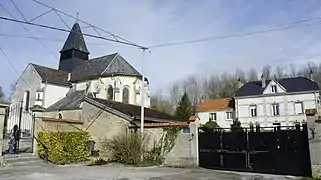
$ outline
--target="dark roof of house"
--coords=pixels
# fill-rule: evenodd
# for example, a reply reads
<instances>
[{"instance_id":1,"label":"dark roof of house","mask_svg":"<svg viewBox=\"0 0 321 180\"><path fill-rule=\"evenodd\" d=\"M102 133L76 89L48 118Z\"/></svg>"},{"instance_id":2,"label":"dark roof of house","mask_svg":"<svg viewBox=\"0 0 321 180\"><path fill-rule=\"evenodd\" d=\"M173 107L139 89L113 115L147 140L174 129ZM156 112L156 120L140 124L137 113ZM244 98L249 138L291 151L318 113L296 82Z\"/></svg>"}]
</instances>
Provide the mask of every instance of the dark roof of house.
<instances>
[{"instance_id":1,"label":"dark roof of house","mask_svg":"<svg viewBox=\"0 0 321 180\"><path fill-rule=\"evenodd\" d=\"M97 102L115 110L122 113L132 117L134 116L139 117L141 116L141 106L134 105L130 104L102 99L96 98L89 98ZM174 116L149 108L145 108L144 111L144 117L149 118L157 119L161 120L172 121L180 121L180 119Z\"/></svg>"},{"instance_id":2,"label":"dark roof of house","mask_svg":"<svg viewBox=\"0 0 321 180\"><path fill-rule=\"evenodd\" d=\"M318 84L315 82L307 78L303 77L296 77L292 78L285 78L276 80L278 83L286 89L286 92L290 93L297 92L316 91L320 90ZM262 81L255 81L253 82L249 82L245 84L239 89L237 91L235 95L235 97L249 96L261 95L263 92L265 88L262 88ZM266 80L266 85L268 85L271 80Z\"/></svg>"},{"instance_id":3,"label":"dark roof of house","mask_svg":"<svg viewBox=\"0 0 321 180\"><path fill-rule=\"evenodd\" d=\"M141 77L142 75L132 66L120 55L117 53L113 53L115 54L112 54L88 60L71 72L71 77L70 81L73 82L88 80L96 77L105 76L117 75L136 76Z\"/></svg>"},{"instance_id":4,"label":"dark roof of house","mask_svg":"<svg viewBox=\"0 0 321 180\"><path fill-rule=\"evenodd\" d=\"M81 29L78 23L75 23L72 28L63 47L60 52L62 52L70 50L78 50L89 54L89 52L85 43L85 41L83 37Z\"/></svg>"},{"instance_id":5,"label":"dark roof of house","mask_svg":"<svg viewBox=\"0 0 321 180\"><path fill-rule=\"evenodd\" d=\"M59 70L34 64L31 64L37 72L38 73L42 80L42 81L53 84L65 86L71 86L71 85L68 81L68 73L64 71Z\"/></svg>"},{"instance_id":6,"label":"dark roof of house","mask_svg":"<svg viewBox=\"0 0 321 180\"><path fill-rule=\"evenodd\" d=\"M53 111L68 110L72 110L79 109L82 102L85 96L86 96L85 91L85 90L81 91L75 91L68 94L62 99L52 105L46 109L44 110L47 111Z\"/></svg>"}]
</instances>

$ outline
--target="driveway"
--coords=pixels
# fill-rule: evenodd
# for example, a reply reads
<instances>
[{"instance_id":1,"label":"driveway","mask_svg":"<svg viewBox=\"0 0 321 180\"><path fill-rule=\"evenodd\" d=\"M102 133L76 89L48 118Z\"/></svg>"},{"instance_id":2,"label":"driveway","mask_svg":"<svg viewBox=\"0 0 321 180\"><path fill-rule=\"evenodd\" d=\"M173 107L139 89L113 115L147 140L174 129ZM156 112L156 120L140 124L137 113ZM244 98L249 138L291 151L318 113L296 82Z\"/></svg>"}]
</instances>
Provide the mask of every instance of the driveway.
<instances>
[{"instance_id":1,"label":"driveway","mask_svg":"<svg viewBox=\"0 0 321 180\"><path fill-rule=\"evenodd\" d=\"M231 180L229 179L238 180L266 180L275 179L282 180L299 179L301 178L269 175L265 175L246 173L235 173L201 169L183 169L159 167L139 168L119 166L120 165L112 166L78 166L56 166L28 167L10 168L0 169L0 179L3 180L70 180L208 180Z\"/></svg>"}]
</instances>

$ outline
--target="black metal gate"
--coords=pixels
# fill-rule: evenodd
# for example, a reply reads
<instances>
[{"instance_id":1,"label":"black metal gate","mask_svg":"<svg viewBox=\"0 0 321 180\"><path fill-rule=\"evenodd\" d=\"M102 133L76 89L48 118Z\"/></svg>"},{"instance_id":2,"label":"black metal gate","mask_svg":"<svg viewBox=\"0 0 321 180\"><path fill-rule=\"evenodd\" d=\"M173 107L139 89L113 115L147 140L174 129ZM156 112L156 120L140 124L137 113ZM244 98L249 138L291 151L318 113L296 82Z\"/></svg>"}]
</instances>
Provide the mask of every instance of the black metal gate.
<instances>
[{"instance_id":1,"label":"black metal gate","mask_svg":"<svg viewBox=\"0 0 321 180\"><path fill-rule=\"evenodd\" d=\"M199 130L199 163L201 167L213 169L231 170L273 174L288 175L312 177L307 127L306 123L293 127L271 127L259 128L258 130L242 128L237 131L232 131L228 129L217 128L212 131L205 131Z\"/></svg>"},{"instance_id":2,"label":"black metal gate","mask_svg":"<svg viewBox=\"0 0 321 180\"><path fill-rule=\"evenodd\" d=\"M34 138L33 131L35 123L35 118L34 116L29 109L24 109L21 102L21 104L11 105L9 106L5 122L5 127L0 127L0 128L4 128L3 136L2 151L2 155L9 153L9 148L11 143L10 142L13 138L13 126L16 125L18 126L20 133L20 138L18 142L17 143L18 153L32 153L33 151L33 144Z\"/></svg>"}]
</instances>

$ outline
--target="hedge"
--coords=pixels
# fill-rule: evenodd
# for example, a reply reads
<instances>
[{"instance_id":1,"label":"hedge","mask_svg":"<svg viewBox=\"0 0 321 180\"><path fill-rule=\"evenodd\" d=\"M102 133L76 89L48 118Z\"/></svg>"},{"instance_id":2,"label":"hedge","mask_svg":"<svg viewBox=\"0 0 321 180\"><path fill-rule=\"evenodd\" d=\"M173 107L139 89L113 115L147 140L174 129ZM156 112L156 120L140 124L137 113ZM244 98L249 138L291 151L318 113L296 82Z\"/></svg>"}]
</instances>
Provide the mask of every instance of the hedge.
<instances>
[{"instance_id":1,"label":"hedge","mask_svg":"<svg viewBox=\"0 0 321 180\"><path fill-rule=\"evenodd\" d=\"M40 132L38 135L38 153L40 157L52 163L57 164L67 164L80 162L86 160L90 156L90 152L88 148L87 143L89 136L88 132Z\"/></svg>"}]
</instances>

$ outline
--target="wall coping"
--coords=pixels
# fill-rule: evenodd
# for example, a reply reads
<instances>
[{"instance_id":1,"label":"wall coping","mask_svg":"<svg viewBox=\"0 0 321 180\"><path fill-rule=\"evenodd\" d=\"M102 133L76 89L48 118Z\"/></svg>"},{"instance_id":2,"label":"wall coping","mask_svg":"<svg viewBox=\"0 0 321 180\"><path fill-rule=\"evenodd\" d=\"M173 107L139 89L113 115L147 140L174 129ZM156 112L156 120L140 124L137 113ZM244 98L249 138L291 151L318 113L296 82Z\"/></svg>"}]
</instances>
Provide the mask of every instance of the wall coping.
<instances>
[{"instance_id":1,"label":"wall coping","mask_svg":"<svg viewBox=\"0 0 321 180\"><path fill-rule=\"evenodd\" d=\"M81 124L85 123L81 121L80 120L68 119L61 119L55 118L43 117L39 117L44 121L57 122L68 123Z\"/></svg>"},{"instance_id":2,"label":"wall coping","mask_svg":"<svg viewBox=\"0 0 321 180\"><path fill-rule=\"evenodd\" d=\"M144 127L161 127L176 126L180 126L184 127L189 126L189 122L164 122L162 123L144 123ZM140 127L140 124L136 124L138 125L132 125L131 128L138 127Z\"/></svg>"}]
</instances>

